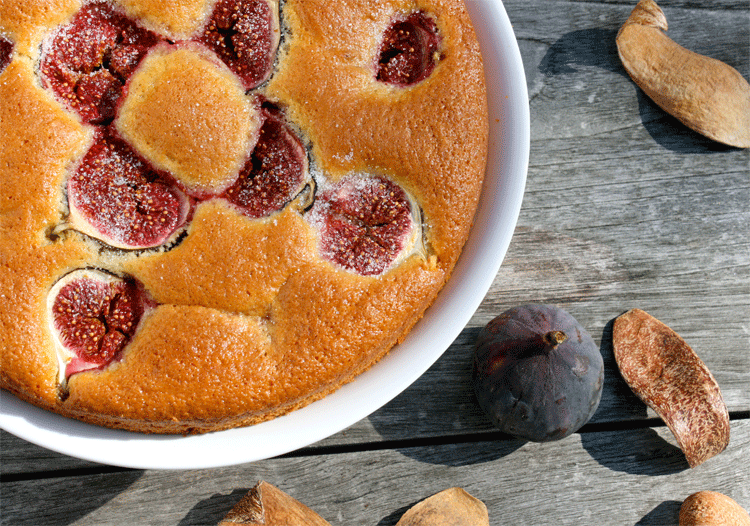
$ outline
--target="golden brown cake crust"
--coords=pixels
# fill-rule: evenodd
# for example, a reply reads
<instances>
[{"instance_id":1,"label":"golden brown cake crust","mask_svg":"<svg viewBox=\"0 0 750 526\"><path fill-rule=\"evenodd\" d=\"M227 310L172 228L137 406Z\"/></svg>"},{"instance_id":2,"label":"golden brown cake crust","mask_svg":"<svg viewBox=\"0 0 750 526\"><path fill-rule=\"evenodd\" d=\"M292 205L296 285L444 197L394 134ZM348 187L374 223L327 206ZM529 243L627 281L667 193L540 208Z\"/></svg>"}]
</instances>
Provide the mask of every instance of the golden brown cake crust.
<instances>
[{"instance_id":1,"label":"golden brown cake crust","mask_svg":"<svg viewBox=\"0 0 750 526\"><path fill-rule=\"evenodd\" d=\"M195 206L177 243L155 249L127 251L113 249L67 226L66 181L96 137L93 127L65 108L39 79L40 43L59 24L71 18L82 4L63 0L0 0L0 32L15 44L10 64L0 75L0 137L0 221L0 288L4 293L0 314L0 387L54 412L100 425L142 432L175 433L206 432L264 421L320 399L369 368L407 335L448 279L469 233L482 183L487 150L487 111L483 72L478 44L462 0L345 0L334 9L321 0L288 0L282 3L282 41L271 80L246 95L251 102L215 119L213 124L257 111L256 93L282 109L310 155L312 179L335 182L353 173L380 176L401 186L421 208L424 246L381 274L364 277L321 258L318 227L306 218L309 203L296 200L268 217L249 218L222 199L206 199ZM154 300L120 360L103 369L74 374L61 390L60 369L48 306L48 293L62 276L86 267L134 277ZM413 86L399 87L376 81L373 70L382 35L394 18L416 11L426 12L435 20L441 40L439 61L429 77ZM116 8L169 38L197 35L216 1L122 0ZM145 151L144 141L165 140L156 127L171 109L140 121L134 98L123 103L115 125L130 128L129 142ZM241 143L257 141L251 126L236 122L221 156L228 171L236 170ZM215 78L213 97L229 86L225 69L208 67L203 78ZM199 166L185 157L186 178L201 178ZM185 45L186 63L211 64ZM165 167L178 156L163 150ZM180 98L168 93L160 105ZM209 182L222 178L208 173Z\"/></svg>"}]
</instances>

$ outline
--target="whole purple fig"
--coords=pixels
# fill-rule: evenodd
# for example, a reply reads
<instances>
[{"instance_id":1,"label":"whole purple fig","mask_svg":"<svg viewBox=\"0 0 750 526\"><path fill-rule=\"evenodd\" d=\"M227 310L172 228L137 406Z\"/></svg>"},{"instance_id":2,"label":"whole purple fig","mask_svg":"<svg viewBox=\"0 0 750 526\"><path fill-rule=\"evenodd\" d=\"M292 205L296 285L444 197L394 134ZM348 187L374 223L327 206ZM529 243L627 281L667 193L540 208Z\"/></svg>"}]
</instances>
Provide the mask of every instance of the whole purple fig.
<instances>
[{"instance_id":1,"label":"whole purple fig","mask_svg":"<svg viewBox=\"0 0 750 526\"><path fill-rule=\"evenodd\" d=\"M600 402L604 375L603 359L599 350L591 337L571 315L556 306L531 304L511 308L490 322L480 333L475 347L473 376L475 393L480 406L500 430L513 436L537 442L559 440L575 432L593 416Z\"/></svg>"}]
</instances>

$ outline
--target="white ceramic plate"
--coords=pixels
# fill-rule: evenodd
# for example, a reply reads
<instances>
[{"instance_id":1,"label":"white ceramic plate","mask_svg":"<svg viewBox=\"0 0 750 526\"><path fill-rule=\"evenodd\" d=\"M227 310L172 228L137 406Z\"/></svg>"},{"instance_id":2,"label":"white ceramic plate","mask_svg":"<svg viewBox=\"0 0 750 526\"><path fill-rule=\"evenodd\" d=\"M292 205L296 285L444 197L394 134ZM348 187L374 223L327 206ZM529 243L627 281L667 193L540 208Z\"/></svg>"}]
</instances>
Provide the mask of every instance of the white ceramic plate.
<instances>
[{"instance_id":1,"label":"white ceramic plate","mask_svg":"<svg viewBox=\"0 0 750 526\"><path fill-rule=\"evenodd\" d=\"M0 393L0 427L30 442L57 452L95 462L139 469L200 469L245 463L272 457L304 447L339 432L385 405L421 376L445 351L464 328L483 299L496 275L511 240L522 202L528 165L530 130L527 88L521 57L510 22L500 0L468 0L467 4L481 43L489 91L490 121L490 152L484 189L472 232L452 278L427 313L405 340L375 366L341 389L325 398L290 414L255 426L202 435L182 437L146 435L97 427L59 416L25 403L4 391Z\"/></svg>"}]
</instances>

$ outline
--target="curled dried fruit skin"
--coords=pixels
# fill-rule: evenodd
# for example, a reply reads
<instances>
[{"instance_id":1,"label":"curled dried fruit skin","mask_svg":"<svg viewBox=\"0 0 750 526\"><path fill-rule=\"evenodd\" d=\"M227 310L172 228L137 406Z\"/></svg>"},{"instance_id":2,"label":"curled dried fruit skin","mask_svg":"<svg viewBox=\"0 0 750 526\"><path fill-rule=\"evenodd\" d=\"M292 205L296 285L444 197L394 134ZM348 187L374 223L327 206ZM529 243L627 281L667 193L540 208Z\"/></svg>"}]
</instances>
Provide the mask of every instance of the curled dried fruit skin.
<instances>
[{"instance_id":1,"label":"curled dried fruit skin","mask_svg":"<svg viewBox=\"0 0 750 526\"><path fill-rule=\"evenodd\" d=\"M487 508L483 502L477 499L461 488L454 487L440 492L420 502L408 510L395 526L489 526L489 520Z\"/></svg>"},{"instance_id":2,"label":"curled dried fruit skin","mask_svg":"<svg viewBox=\"0 0 750 526\"><path fill-rule=\"evenodd\" d=\"M699 491L686 498L681 507L679 517L679 526L699 526L703 525L720 526L750 526L750 514L730 497L714 491Z\"/></svg>"},{"instance_id":3,"label":"curled dried fruit skin","mask_svg":"<svg viewBox=\"0 0 750 526\"><path fill-rule=\"evenodd\" d=\"M331 525L311 509L267 482L261 481L255 485L219 523L218 526L256 525L277 526L285 526L291 524L302 526L329 526Z\"/></svg>"},{"instance_id":4,"label":"curled dried fruit skin","mask_svg":"<svg viewBox=\"0 0 750 526\"><path fill-rule=\"evenodd\" d=\"M662 418L674 435L690 466L695 467L724 450L728 446L730 432L729 415L718 384L706 366L684 340L670 328L652 316L639 309L633 309L618 317L614 322L613 333L614 355L622 376L634 392L638 396Z\"/></svg>"},{"instance_id":5,"label":"curled dried fruit skin","mask_svg":"<svg viewBox=\"0 0 750 526\"><path fill-rule=\"evenodd\" d=\"M663 109L693 130L713 140L732 146L743 148L750 148L750 85L736 69L718 60L695 53L682 47L666 36L667 22L663 12L653 0L640 0L617 35L617 45L620 58L628 74L643 91Z\"/></svg>"}]
</instances>

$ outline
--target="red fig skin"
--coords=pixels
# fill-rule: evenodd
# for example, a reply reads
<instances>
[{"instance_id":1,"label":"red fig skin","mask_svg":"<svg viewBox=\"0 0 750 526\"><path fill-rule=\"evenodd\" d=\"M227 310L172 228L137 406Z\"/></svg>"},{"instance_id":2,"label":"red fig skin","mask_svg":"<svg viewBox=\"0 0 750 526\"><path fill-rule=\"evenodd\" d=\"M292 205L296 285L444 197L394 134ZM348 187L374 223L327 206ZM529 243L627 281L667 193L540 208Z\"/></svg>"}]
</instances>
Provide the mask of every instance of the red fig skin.
<instances>
[{"instance_id":1,"label":"red fig skin","mask_svg":"<svg viewBox=\"0 0 750 526\"><path fill-rule=\"evenodd\" d=\"M563 439L581 428L594 414L600 402L604 375L603 359L599 350L591 337L570 314L552 305L525 305L510 309L491 321L481 332L476 343L474 361L474 387L479 404L498 428L509 435L537 442L543 442Z\"/></svg>"}]
</instances>

